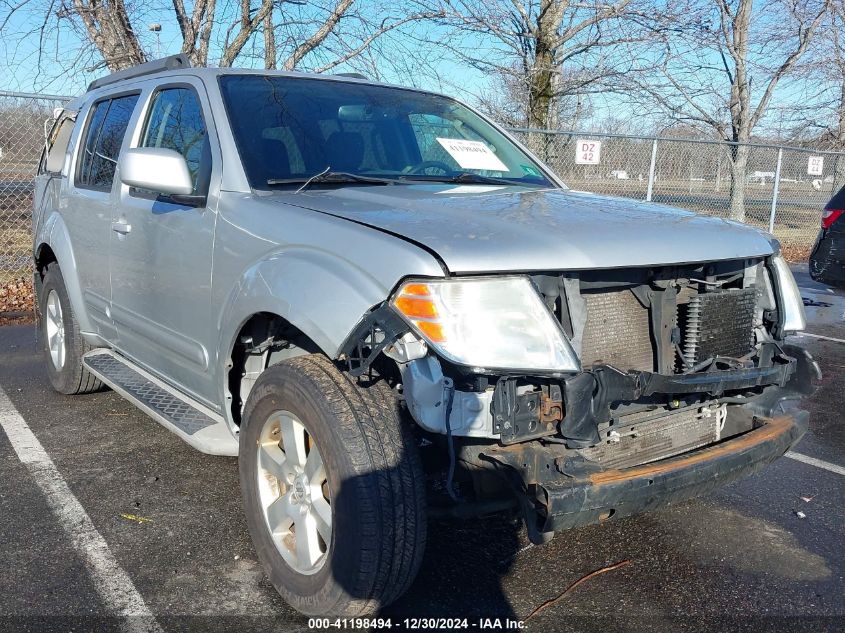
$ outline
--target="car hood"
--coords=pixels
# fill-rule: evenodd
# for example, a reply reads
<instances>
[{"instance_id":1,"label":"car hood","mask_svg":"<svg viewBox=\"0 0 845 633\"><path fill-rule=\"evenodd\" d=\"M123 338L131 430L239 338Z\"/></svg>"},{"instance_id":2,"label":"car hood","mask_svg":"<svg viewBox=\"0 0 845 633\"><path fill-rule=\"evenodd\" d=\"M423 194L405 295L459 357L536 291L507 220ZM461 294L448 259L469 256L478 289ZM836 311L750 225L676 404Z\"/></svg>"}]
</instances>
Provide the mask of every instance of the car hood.
<instances>
[{"instance_id":1,"label":"car hood","mask_svg":"<svg viewBox=\"0 0 845 633\"><path fill-rule=\"evenodd\" d=\"M774 252L768 236L761 231L734 221L698 215L689 211L627 199L566 190L472 185L448 185L434 184L378 186L354 186L298 193L280 193L276 195L286 203L339 217L394 234L433 251L452 273L592 269L700 262L762 256Z\"/></svg>"}]
</instances>

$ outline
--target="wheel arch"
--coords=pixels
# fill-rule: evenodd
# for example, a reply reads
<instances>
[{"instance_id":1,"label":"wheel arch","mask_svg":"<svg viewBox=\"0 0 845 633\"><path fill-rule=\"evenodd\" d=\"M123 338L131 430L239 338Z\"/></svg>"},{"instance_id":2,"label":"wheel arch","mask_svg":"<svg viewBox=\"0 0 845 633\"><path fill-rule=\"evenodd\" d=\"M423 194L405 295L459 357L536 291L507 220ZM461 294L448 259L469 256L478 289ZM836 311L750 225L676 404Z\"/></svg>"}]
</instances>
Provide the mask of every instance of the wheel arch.
<instances>
[{"instance_id":1,"label":"wheel arch","mask_svg":"<svg viewBox=\"0 0 845 633\"><path fill-rule=\"evenodd\" d=\"M313 340L283 317L273 312L264 311L252 314L242 322L229 346L225 364L225 404L226 414L234 425L240 427L241 415L250 391L261 373L271 366L286 359L302 355L323 352Z\"/></svg>"},{"instance_id":2,"label":"wheel arch","mask_svg":"<svg viewBox=\"0 0 845 633\"><path fill-rule=\"evenodd\" d=\"M367 272L337 254L306 247L294 247L266 256L246 269L232 285L220 313L218 324L219 337L217 356L227 367L222 381L227 412L236 410L237 396L231 390L230 378L241 337L257 324L269 317L284 332L290 332L303 345L295 347L336 359L349 335L372 308L385 300L392 289ZM233 413L232 422L236 424L236 417Z\"/></svg>"},{"instance_id":3,"label":"wheel arch","mask_svg":"<svg viewBox=\"0 0 845 633\"><path fill-rule=\"evenodd\" d=\"M36 236L33 254L33 261L35 269L36 303L40 302L40 283L45 273L47 266L54 263L59 267L75 317L83 334L93 332L89 318L84 306L82 289L76 274L77 266L76 260L66 225L58 213L52 213L43 225Z\"/></svg>"}]
</instances>

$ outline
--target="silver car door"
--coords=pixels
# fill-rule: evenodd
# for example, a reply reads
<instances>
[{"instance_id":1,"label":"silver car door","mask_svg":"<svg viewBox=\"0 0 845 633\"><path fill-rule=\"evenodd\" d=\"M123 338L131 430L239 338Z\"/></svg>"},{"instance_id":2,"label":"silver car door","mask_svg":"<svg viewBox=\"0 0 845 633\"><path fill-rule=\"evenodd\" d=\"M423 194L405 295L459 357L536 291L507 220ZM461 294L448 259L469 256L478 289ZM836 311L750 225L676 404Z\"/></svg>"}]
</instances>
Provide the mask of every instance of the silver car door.
<instances>
[{"instance_id":1,"label":"silver car door","mask_svg":"<svg viewBox=\"0 0 845 633\"><path fill-rule=\"evenodd\" d=\"M216 188L211 185L219 171L219 154L204 87L199 80L186 77L154 88L145 95L145 106L129 145L133 147L155 147L173 149L185 157L194 182L194 192L189 196L166 196L121 184L113 218L116 229L111 236L112 260L112 313L119 337L119 349L128 356L195 398L212 405L216 391L210 366L216 347L217 330L210 306L213 240L216 218Z\"/></svg>"}]
</instances>

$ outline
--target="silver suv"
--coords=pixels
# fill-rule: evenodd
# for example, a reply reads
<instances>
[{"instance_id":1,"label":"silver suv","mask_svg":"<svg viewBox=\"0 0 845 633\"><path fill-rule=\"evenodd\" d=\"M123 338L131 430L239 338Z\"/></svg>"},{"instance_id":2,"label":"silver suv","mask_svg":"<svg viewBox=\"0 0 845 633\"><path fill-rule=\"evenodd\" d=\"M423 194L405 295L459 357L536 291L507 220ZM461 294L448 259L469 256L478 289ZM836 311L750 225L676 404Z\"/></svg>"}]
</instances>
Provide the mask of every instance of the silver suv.
<instances>
[{"instance_id":1,"label":"silver suv","mask_svg":"<svg viewBox=\"0 0 845 633\"><path fill-rule=\"evenodd\" d=\"M807 414L795 406L811 389L819 368L805 351L785 342L785 334L805 327L801 296L773 237L743 225L675 209L569 190L525 146L473 109L442 95L368 82L361 77L196 68L179 55L110 75L58 112L39 170L34 209L34 258L47 372L55 389L69 395L110 387L203 453L238 456L244 507L258 556L279 593L303 614L369 614L399 597L412 582L421 562L430 512L467 516L496 510L521 512L531 541L543 543L556 531L608 520L689 498L759 469L794 445L806 430Z\"/></svg>"}]
</instances>

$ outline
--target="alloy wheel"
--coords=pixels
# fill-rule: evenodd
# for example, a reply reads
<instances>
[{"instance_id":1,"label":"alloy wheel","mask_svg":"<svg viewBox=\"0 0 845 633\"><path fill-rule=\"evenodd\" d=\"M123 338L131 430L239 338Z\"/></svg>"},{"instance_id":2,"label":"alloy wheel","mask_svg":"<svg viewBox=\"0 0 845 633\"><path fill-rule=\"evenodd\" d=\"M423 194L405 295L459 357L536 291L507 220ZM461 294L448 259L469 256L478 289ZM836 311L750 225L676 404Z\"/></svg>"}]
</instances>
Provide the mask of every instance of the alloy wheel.
<instances>
[{"instance_id":1,"label":"alloy wheel","mask_svg":"<svg viewBox=\"0 0 845 633\"><path fill-rule=\"evenodd\" d=\"M265 524L279 552L287 564L301 574L315 574L325 563L331 542L332 524L331 496L323 460L313 437L296 415L286 411L279 411L271 415L264 423L258 442L257 477L259 501L264 515Z\"/></svg>"}]
</instances>

